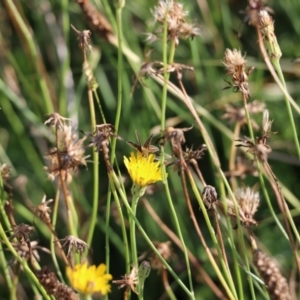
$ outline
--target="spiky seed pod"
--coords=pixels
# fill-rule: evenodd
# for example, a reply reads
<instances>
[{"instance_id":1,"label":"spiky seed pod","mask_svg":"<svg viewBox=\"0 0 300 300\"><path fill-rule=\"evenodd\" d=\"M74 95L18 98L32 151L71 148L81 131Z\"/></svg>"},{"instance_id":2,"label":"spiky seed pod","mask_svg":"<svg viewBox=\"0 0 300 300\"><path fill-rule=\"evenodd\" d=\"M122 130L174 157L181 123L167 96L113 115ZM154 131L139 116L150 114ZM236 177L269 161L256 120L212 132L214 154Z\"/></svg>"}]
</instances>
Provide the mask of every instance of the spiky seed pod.
<instances>
[{"instance_id":1,"label":"spiky seed pod","mask_svg":"<svg viewBox=\"0 0 300 300\"><path fill-rule=\"evenodd\" d=\"M73 291L73 289L62 283L58 280L54 272L52 272L46 268L44 268L36 274L39 281L49 295L51 295L55 297L55 299L74 300L79 300L79 296Z\"/></svg>"},{"instance_id":2,"label":"spiky seed pod","mask_svg":"<svg viewBox=\"0 0 300 300\"><path fill-rule=\"evenodd\" d=\"M263 279L263 280L267 287L271 300L290 300L291 298L288 285L286 278L282 276L278 267L273 259L269 257L264 253L260 250L255 250L253 253L253 262Z\"/></svg>"}]
</instances>

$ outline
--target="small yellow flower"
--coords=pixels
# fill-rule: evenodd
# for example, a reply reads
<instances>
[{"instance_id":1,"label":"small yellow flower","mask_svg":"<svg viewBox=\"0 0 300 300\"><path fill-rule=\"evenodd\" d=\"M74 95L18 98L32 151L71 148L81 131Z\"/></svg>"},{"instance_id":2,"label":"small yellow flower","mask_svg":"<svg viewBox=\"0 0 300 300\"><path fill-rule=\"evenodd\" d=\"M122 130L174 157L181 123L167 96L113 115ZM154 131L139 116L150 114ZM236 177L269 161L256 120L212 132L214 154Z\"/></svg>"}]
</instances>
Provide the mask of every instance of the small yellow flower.
<instances>
[{"instance_id":1,"label":"small yellow flower","mask_svg":"<svg viewBox=\"0 0 300 300\"><path fill-rule=\"evenodd\" d=\"M103 296L110 292L111 287L107 282L112 279L112 274L105 274L106 268L106 264L100 264L96 269L95 265L88 267L86 263L76 265L73 269L68 266L66 269L66 273L73 288L83 294L87 295L100 292Z\"/></svg>"},{"instance_id":2,"label":"small yellow flower","mask_svg":"<svg viewBox=\"0 0 300 300\"><path fill-rule=\"evenodd\" d=\"M161 168L160 161L154 162L155 156L154 154L150 154L147 156L143 156L143 154L139 152L136 153L136 156L132 151L130 158L124 157L124 163L127 168L131 178L135 184L141 187L145 187L158 181L162 180L162 172Z\"/></svg>"}]
</instances>

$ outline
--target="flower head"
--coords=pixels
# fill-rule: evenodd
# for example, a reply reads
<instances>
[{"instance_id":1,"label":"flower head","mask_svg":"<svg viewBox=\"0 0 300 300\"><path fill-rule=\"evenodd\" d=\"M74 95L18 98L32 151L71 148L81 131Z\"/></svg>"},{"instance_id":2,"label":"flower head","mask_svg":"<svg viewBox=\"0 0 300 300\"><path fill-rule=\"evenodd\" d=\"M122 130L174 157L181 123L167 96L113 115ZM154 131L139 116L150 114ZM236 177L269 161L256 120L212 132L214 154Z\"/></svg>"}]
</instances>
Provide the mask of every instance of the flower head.
<instances>
[{"instance_id":1,"label":"flower head","mask_svg":"<svg viewBox=\"0 0 300 300\"><path fill-rule=\"evenodd\" d=\"M155 154L150 154L146 157L141 153L137 151L136 156L132 151L130 158L124 157L124 163L127 168L131 178L135 184L141 187L145 187L158 181L162 180L162 175L160 161L155 162Z\"/></svg>"},{"instance_id":2,"label":"flower head","mask_svg":"<svg viewBox=\"0 0 300 300\"><path fill-rule=\"evenodd\" d=\"M163 33L163 26L166 18L167 24L167 32L169 40L174 40L178 46L180 37L184 39L191 37L192 39L196 36L200 34L200 28L197 24L190 23L185 19L188 15L188 11L184 10L183 4L177 2L172 0L159 0L157 5L151 11L154 18L156 22L157 22L163 25L157 29L154 33L149 40L156 40L156 35Z\"/></svg>"},{"instance_id":3,"label":"flower head","mask_svg":"<svg viewBox=\"0 0 300 300\"><path fill-rule=\"evenodd\" d=\"M111 274L105 274L106 268L106 264L100 264L97 268L95 265L88 267L87 263L85 263L76 265L73 269L68 266L66 269L66 273L73 288L83 294L87 295L100 292L102 295L106 295L110 290L111 286L107 282L112 279Z\"/></svg>"}]
</instances>

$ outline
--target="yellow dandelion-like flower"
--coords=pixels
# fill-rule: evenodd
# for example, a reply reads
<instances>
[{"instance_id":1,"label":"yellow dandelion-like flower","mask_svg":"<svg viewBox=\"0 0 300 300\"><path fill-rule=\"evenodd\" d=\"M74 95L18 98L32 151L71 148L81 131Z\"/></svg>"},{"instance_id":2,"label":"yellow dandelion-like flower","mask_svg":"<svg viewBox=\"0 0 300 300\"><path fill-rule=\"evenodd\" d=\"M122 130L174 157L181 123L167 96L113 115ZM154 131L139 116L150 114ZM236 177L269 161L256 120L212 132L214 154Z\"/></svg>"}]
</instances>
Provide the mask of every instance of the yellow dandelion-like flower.
<instances>
[{"instance_id":1,"label":"yellow dandelion-like flower","mask_svg":"<svg viewBox=\"0 0 300 300\"><path fill-rule=\"evenodd\" d=\"M162 180L162 173L160 161L155 162L155 154L150 154L146 156L139 152L136 153L136 156L132 151L130 158L124 157L124 163L128 170L130 176L134 183L135 184L140 187L145 187L158 181Z\"/></svg>"},{"instance_id":2,"label":"yellow dandelion-like flower","mask_svg":"<svg viewBox=\"0 0 300 300\"><path fill-rule=\"evenodd\" d=\"M102 295L106 295L111 290L111 286L107 282L112 279L112 274L105 274L106 268L106 264L101 264L97 267L94 265L88 267L87 263L86 263L76 265L73 269L68 266L66 269L66 273L68 277L70 282L74 289L83 294L87 295L100 292Z\"/></svg>"}]
</instances>

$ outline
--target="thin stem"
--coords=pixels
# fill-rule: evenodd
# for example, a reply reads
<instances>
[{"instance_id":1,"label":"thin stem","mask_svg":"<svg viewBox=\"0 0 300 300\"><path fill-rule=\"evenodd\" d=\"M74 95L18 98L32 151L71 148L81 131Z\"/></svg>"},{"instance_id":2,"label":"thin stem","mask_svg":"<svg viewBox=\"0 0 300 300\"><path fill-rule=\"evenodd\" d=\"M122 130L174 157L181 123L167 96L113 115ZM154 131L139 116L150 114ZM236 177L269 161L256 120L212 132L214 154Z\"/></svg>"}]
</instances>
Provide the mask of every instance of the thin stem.
<instances>
[{"instance_id":1,"label":"thin stem","mask_svg":"<svg viewBox=\"0 0 300 300\"><path fill-rule=\"evenodd\" d=\"M157 250L155 246L149 238L136 217L133 212L122 189L121 188L117 178L114 172L112 174L113 178L116 188L119 193L124 204L128 212L135 222L135 224L138 228L145 240L152 250L158 257L165 266L167 269L182 288L187 295L190 299L194 299L194 295L192 294L181 280L170 266Z\"/></svg>"}]
</instances>

